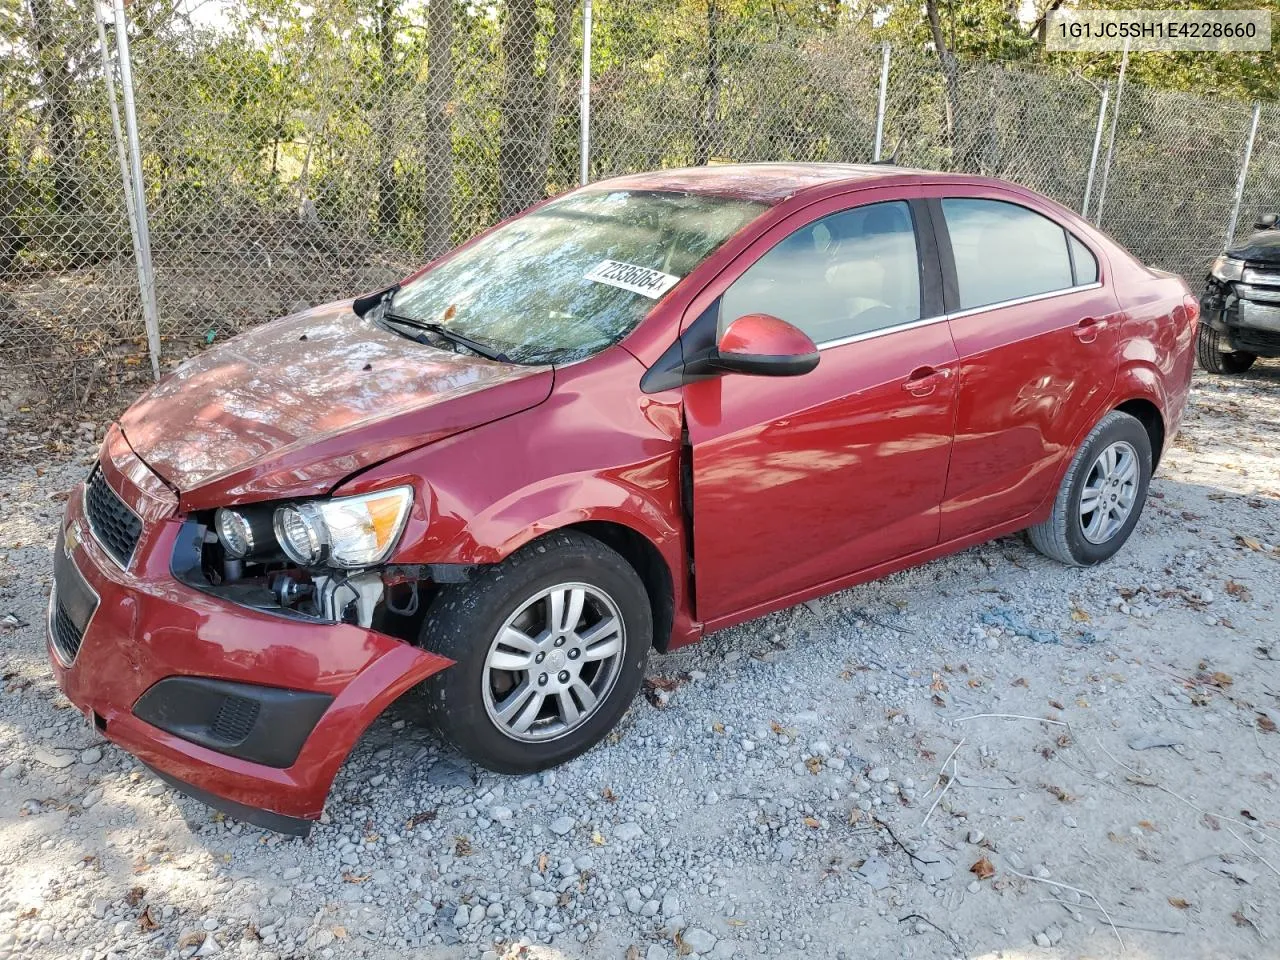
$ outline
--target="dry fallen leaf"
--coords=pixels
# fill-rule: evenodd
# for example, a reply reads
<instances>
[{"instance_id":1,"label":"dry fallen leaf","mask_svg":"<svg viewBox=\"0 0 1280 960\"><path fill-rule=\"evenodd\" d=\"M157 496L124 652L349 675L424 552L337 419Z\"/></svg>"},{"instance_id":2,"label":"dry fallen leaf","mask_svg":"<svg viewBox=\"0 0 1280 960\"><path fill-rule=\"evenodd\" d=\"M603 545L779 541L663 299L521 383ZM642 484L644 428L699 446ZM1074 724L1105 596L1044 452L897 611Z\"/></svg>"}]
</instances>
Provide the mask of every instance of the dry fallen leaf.
<instances>
[{"instance_id":1,"label":"dry fallen leaf","mask_svg":"<svg viewBox=\"0 0 1280 960\"><path fill-rule=\"evenodd\" d=\"M538 862L538 873L545 873L546 871L549 860L548 854L544 852L539 855Z\"/></svg>"},{"instance_id":2,"label":"dry fallen leaf","mask_svg":"<svg viewBox=\"0 0 1280 960\"><path fill-rule=\"evenodd\" d=\"M724 734L725 730L725 727L723 723L717 721L713 723L712 728L715 733L720 734Z\"/></svg>"},{"instance_id":3,"label":"dry fallen leaf","mask_svg":"<svg viewBox=\"0 0 1280 960\"><path fill-rule=\"evenodd\" d=\"M1089 613L1078 607L1074 607L1071 613L1071 617L1073 621L1083 623L1091 622L1091 617Z\"/></svg>"},{"instance_id":4,"label":"dry fallen leaf","mask_svg":"<svg viewBox=\"0 0 1280 960\"><path fill-rule=\"evenodd\" d=\"M345 927L341 925L338 925L331 928L332 933L336 939L345 939L348 935Z\"/></svg>"},{"instance_id":5,"label":"dry fallen leaf","mask_svg":"<svg viewBox=\"0 0 1280 960\"><path fill-rule=\"evenodd\" d=\"M369 879L369 875L359 875L349 872L343 872L342 877L344 882L352 884L361 884L365 882Z\"/></svg>"},{"instance_id":6,"label":"dry fallen leaf","mask_svg":"<svg viewBox=\"0 0 1280 960\"><path fill-rule=\"evenodd\" d=\"M1277 724L1267 714L1259 713L1257 717L1257 727L1261 730L1268 733L1277 733Z\"/></svg>"},{"instance_id":7,"label":"dry fallen leaf","mask_svg":"<svg viewBox=\"0 0 1280 960\"><path fill-rule=\"evenodd\" d=\"M613 803L617 802L618 798L617 796L610 787L606 786L601 792L601 796L606 802Z\"/></svg>"},{"instance_id":8,"label":"dry fallen leaf","mask_svg":"<svg viewBox=\"0 0 1280 960\"><path fill-rule=\"evenodd\" d=\"M134 886L129 890L124 899L127 905L131 907L136 907L141 902L145 895L146 889L140 886Z\"/></svg>"},{"instance_id":9,"label":"dry fallen leaf","mask_svg":"<svg viewBox=\"0 0 1280 960\"><path fill-rule=\"evenodd\" d=\"M969 867L969 872L975 874L979 880L990 879L996 872L994 867L988 858L984 856Z\"/></svg>"},{"instance_id":10,"label":"dry fallen leaf","mask_svg":"<svg viewBox=\"0 0 1280 960\"><path fill-rule=\"evenodd\" d=\"M816 775L821 771L823 764L822 758L818 756L811 756L805 761L805 765L811 775Z\"/></svg>"},{"instance_id":11,"label":"dry fallen leaf","mask_svg":"<svg viewBox=\"0 0 1280 960\"><path fill-rule=\"evenodd\" d=\"M157 929L159 925L152 915L150 905L143 910L138 919L140 929L144 932L148 932Z\"/></svg>"},{"instance_id":12,"label":"dry fallen leaf","mask_svg":"<svg viewBox=\"0 0 1280 960\"><path fill-rule=\"evenodd\" d=\"M822 823L812 816L807 816L802 820L806 826L811 829L820 829Z\"/></svg>"},{"instance_id":13,"label":"dry fallen leaf","mask_svg":"<svg viewBox=\"0 0 1280 960\"><path fill-rule=\"evenodd\" d=\"M469 856L474 852L469 838L465 836L455 836L455 857L462 857Z\"/></svg>"},{"instance_id":14,"label":"dry fallen leaf","mask_svg":"<svg viewBox=\"0 0 1280 960\"><path fill-rule=\"evenodd\" d=\"M1260 541L1250 536L1241 534L1237 534L1236 538L1237 542L1251 550L1258 551L1262 551L1262 545Z\"/></svg>"},{"instance_id":15,"label":"dry fallen leaf","mask_svg":"<svg viewBox=\"0 0 1280 960\"><path fill-rule=\"evenodd\" d=\"M1158 828L1150 821L1145 819L1138 822L1138 826L1144 830L1150 832L1158 832Z\"/></svg>"},{"instance_id":16,"label":"dry fallen leaf","mask_svg":"<svg viewBox=\"0 0 1280 960\"><path fill-rule=\"evenodd\" d=\"M627 949L625 953L625 960L640 960L641 954L638 947L634 944L631 944Z\"/></svg>"},{"instance_id":17,"label":"dry fallen leaf","mask_svg":"<svg viewBox=\"0 0 1280 960\"><path fill-rule=\"evenodd\" d=\"M1251 592L1246 586L1233 580L1227 580L1225 584L1225 589L1227 594L1241 601L1249 601L1251 598Z\"/></svg>"},{"instance_id":18,"label":"dry fallen leaf","mask_svg":"<svg viewBox=\"0 0 1280 960\"><path fill-rule=\"evenodd\" d=\"M1179 897L1169 897L1168 900L1169 904L1177 909L1184 910L1189 909L1191 905L1187 900Z\"/></svg>"},{"instance_id":19,"label":"dry fallen leaf","mask_svg":"<svg viewBox=\"0 0 1280 960\"><path fill-rule=\"evenodd\" d=\"M598 830L594 830L591 837L593 844L599 846L603 846L606 842L605 838Z\"/></svg>"},{"instance_id":20,"label":"dry fallen leaf","mask_svg":"<svg viewBox=\"0 0 1280 960\"><path fill-rule=\"evenodd\" d=\"M1074 797L1059 786L1048 784L1042 784L1043 788L1061 802L1066 803L1073 802Z\"/></svg>"},{"instance_id":21,"label":"dry fallen leaf","mask_svg":"<svg viewBox=\"0 0 1280 960\"><path fill-rule=\"evenodd\" d=\"M1020 677L1011 682L1011 686L1018 687L1029 688L1029 683L1027 679L1022 677Z\"/></svg>"}]
</instances>

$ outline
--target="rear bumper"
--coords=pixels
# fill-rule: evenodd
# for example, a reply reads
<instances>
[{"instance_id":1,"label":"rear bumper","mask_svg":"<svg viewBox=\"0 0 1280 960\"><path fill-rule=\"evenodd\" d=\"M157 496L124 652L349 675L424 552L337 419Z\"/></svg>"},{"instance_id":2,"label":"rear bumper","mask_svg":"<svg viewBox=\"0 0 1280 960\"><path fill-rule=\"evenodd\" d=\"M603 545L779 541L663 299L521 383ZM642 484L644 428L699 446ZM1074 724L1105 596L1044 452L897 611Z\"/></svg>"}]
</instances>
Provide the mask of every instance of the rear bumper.
<instances>
[{"instance_id":1,"label":"rear bumper","mask_svg":"<svg viewBox=\"0 0 1280 960\"><path fill-rule=\"evenodd\" d=\"M60 590L85 595L63 583L79 575L97 600L73 658L48 635L51 666L61 690L107 736L178 788L239 818L296 834L321 815L332 780L364 730L397 696L453 662L381 633L352 625L301 622L238 606L188 588L171 576L168 563L183 525L176 517L149 523L126 571L96 541L83 514L81 488L71 494L59 538L52 611ZM231 717L231 730L238 721L245 735L237 742L205 735L201 709L173 696L173 688L138 704L158 683L189 677L187 690L202 689L209 709L217 713L219 693L261 702L250 719ZM128 481L115 474L112 488Z\"/></svg>"}]
</instances>

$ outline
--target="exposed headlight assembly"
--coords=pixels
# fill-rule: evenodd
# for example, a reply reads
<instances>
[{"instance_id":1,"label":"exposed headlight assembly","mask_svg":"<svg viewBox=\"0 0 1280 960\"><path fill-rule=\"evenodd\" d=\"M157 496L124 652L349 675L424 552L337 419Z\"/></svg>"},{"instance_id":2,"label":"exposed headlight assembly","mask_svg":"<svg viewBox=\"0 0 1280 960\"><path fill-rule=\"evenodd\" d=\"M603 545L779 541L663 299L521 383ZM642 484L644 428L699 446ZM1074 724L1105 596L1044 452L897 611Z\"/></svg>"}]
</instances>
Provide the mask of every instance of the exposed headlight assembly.
<instances>
[{"instance_id":1,"label":"exposed headlight assembly","mask_svg":"<svg viewBox=\"0 0 1280 960\"><path fill-rule=\"evenodd\" d=\"M1211 275L1220 281L1224 282L1237 281L1241 279L1245 262L1222 254L1213 263L1211 269Z\"/></svg>"},{"instance_id":2,"label":"exposed headlight assembly","mask_svg":"<svg viewBox=\"0 0 1280 960\"><path fill-rule=\"evenodd\" d=\"M274 534L281 548L290 559L303 566L323 564L342 568L360 568L381 562L390 554L403 529L412 500L412 487L403 486L357 496L311 501L279 507L274 512Z\"/></svg>"}]
</instances>

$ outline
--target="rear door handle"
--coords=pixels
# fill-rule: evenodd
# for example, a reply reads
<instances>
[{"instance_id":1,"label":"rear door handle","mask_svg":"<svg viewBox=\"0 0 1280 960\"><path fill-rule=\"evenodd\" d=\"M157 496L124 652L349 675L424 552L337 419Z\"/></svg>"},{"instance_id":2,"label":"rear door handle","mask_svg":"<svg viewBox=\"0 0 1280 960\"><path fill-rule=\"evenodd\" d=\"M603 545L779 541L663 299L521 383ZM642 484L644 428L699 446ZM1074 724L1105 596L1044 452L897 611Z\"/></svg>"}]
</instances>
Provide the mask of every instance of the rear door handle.
<instances>
[{"instance_id":1,"label":"rear door handle","mask_svg":"<svg viewBox=\"0 0 1280 960\"><path fill-rule=\"evenodd\" d=\"M929 366L923 366L913 370L903 384L903 389L914 396L919 397L927 396L935 391L938 386L950 378L952 371L948 368L936 368Z\"/></svg>"},{"instance_id":2,"label":"rear door handle","mask_svg":"<svg viewBox=\"0 0 1280 960\"><path fill-rule=\"evenodd\" d=\"M1080 342L1088 344L1094 342L1102 331L1108 327L1108 320L1097 318L1087 317L1080 320L1072 332Z\"/></svg>"}]
</instances>

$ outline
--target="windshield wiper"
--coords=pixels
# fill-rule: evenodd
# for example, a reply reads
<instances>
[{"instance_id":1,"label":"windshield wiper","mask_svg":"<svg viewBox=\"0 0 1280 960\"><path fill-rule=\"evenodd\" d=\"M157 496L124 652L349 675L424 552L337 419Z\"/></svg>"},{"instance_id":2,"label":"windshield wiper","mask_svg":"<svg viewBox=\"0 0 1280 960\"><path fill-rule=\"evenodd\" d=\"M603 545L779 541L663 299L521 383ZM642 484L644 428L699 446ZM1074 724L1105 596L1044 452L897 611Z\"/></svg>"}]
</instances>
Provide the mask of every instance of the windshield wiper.
<instances>
[{"instance_id":1,"label":"windshield wiper","mask_svg":"<svg viewBox=\"0 0 1280 960\"><path fill-rule=\"evenodd\" d=\"M437 322L424 321L394 313L387 309L381 314L380 319L385 323L390 323L433 334L451 342L460 345L482 357L499 362L508 363L512 362L506 354L454 331Z\"/></svg>"}]
</instances>

